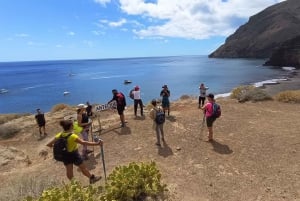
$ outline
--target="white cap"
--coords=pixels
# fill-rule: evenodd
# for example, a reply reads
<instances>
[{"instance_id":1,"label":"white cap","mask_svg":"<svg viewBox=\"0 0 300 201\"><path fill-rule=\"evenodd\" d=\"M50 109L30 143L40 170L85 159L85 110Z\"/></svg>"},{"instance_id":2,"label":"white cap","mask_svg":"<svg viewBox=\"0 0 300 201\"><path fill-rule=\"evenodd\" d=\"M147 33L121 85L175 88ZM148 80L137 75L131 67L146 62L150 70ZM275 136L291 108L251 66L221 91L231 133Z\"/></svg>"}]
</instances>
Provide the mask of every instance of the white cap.
<instances>
[{"instance_id":1,"label":"white cap","mask_svg":"<svg viewBox=\"0 0 300 201\"><path fill-rule=\"evenodd\" d=\"M77 105L78 109L87 108L87 105L83 104L79 104Z\"/></svg>"}]
</instances>

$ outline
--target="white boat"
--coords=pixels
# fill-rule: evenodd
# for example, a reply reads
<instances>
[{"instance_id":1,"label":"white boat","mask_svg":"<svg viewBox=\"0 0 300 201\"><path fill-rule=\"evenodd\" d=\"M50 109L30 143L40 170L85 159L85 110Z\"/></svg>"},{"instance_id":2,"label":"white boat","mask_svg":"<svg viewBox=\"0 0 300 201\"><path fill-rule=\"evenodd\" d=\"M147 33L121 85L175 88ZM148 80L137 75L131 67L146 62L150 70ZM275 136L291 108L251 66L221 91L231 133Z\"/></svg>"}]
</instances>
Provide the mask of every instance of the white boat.
<instances>
[{"instance_id":1,"label":"white boat","mask_svg":"<svg viewBox=\"0 0 300 201\"><path fill-rule=\"evenodd\" d=\"M124 80L124 84L129 84L133 82L130 80Z\"/></svg>"},{"instance_id":2,"label":"white boat","mask_svg":"<svg viewBox=\"0 0 300 201\"><path fill-rule=\"evenodd\" d=\"M66 92L63 92L64 97L65 96L70 94L70 92L68 91L64 91Z\"/></svg>"},{"instance_id":3,"label":"white boat","mask_svg":"<svg viewBox=\"0 0 300 201\"><path fill-rule=\"evenodd\" d=\"M8 92L8 90L3 88L1 89L0 90L0 94L3 94Z\"/></svg>"}]
</instances>

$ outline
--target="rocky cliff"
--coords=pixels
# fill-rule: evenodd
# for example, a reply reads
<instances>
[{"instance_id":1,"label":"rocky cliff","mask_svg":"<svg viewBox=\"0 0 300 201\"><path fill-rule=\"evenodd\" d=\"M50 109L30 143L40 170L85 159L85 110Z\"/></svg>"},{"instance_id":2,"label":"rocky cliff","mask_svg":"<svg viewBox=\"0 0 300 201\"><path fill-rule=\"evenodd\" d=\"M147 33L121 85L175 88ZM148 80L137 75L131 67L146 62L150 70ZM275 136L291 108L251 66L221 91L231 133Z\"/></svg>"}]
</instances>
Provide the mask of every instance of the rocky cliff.
<instances>
[{"instance_id":1,"label":"rocky cliff","mask_svg":"<svg viewBox=\"0 0 300 201\"><path fill-rule=\"evenodd\" d=\"M251 17L247 23L238 28L236 32L227 38L225 43L214 52L209 55L209 57L224 58L266 58L270 57L274 49L279 47L283 43L288 40L300 35L300 0L288 0L275 5L274 5Z\"/></svg>"},{"instance_id":2,"label":"rocky cliff","mask_svg":"<svg viewBox=\"0 0 300 201\"><path fill-rule=\"evenodd\" d=\"M265 65L278 66L288 66L299 67L300 69L300 34L299 36L289 40L283 43L280 47L275 49L272 55L269 60L265 63Z\"/></svg>"}]
</instances>

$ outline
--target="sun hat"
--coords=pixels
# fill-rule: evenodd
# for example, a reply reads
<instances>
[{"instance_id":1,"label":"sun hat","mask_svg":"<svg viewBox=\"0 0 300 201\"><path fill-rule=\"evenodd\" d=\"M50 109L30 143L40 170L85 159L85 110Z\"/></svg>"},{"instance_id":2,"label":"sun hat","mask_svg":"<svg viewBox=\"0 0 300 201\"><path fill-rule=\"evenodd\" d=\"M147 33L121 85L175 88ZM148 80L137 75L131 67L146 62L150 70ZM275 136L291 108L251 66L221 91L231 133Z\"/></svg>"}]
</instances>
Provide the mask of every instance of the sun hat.
<instances>
[{"instance_id":1,"label":"sun hat","mask_svg":"<svg viewBox=\"0 0 300 201\"><path fill-rule=\"evenodd\" d=\"M87 105L80 103L82 104L78 104L77 106L77 109L87 108Z\"/></svg>"},{"instance_id":2,"label":"sun hat","mask_svg":"<svg viewBox=\"0 0 300 201\"><path fill-rule=\"evenodd\" d=\"M210 93L206 96L212 99L214 99L214 95L211 93Z\"/></svg>"}]
</instances>

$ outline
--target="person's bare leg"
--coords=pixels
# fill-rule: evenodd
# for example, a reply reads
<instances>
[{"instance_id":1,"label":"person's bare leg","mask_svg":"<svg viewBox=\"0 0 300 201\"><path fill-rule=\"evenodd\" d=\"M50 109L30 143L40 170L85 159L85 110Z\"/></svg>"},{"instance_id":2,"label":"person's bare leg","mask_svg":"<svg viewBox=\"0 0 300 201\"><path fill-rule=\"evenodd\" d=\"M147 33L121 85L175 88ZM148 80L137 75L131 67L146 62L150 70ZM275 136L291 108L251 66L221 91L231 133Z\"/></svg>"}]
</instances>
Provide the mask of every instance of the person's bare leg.
<instances>
[{"instance_id":1,"label":"person's bare leg","mask_svg":"<svg viewBox=\"0 0 300 201\"><path fill-rule=\"evenodd\" d=\"M86 167L84 163L83 163L78 166L84 175L89 178L92 176L89 171Z\"/></svg>"},{"instance_id":2,"label":"person's bare leg","mask_svg":"<svg viewBox=\"0 0 300 201\"><path fill-rule=\"evenodd\" d=\"M65 166L66 168L66 174L69 180L71 180L72 179L74 175L73 174L73 164L69 164Z\"/></svg>"},{"instance_id":3,"label":"person's bare leg","mask_svg":"<svg viewBox=\"0 0 300 201\"><path fill-rule=\"evenodd\" d=\"M213 127L208 127L208 140L211 140L209 141L213 140Z\"/></svg>"}]
</instances>

